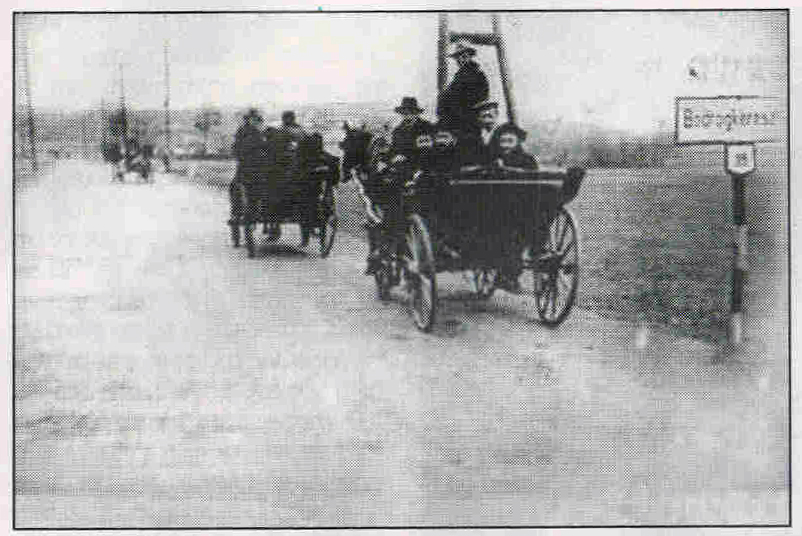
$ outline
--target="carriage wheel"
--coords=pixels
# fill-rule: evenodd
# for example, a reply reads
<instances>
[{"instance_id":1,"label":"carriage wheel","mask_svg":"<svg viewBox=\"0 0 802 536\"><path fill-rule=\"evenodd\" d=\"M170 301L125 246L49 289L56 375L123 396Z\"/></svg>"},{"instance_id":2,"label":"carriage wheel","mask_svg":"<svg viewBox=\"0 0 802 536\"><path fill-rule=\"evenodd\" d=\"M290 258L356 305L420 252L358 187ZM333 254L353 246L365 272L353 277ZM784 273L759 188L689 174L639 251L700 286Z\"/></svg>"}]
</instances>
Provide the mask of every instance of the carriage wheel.
<instances>
[{"instance_id":1,"label":"carriage wheel","mask_svg":"<svg viewBox=\"0 0 802 536\"><path fill-rule=\"evenodd\" d=\"M542 322L550 326L557 326L566 318L574 303L578 286L579 266L579 238L574 217L567 209L561 207L551 224L537 264L534 269L535 287L535 294L539 316Z\"/></svg>"},{"instance_id":2,"label":"carriage wheel","mask_svg":"<svg viewBox=\"0 0 802 536\"><path fill-rule=\"evenodd\" d=\"M329 254L333 246L335 236L337 231L338 219L333 210L332 210L326 219L321 225L319 238L320 248L320 253L321 257L326 258Z\"/></svg>"},{"instance_id":3,"label":"carriage wheel","mask_svg":"<svg viewBox=\"0 0 802 536\"><path fill-rule=\"evenodd\" d=\"M496 288L496 279L498 275L498 271L495 269L477 269L473 271L473 281L474 291L477 297L482 300L487 300L492 296Z\"/></svg>"},{"instance_id":4,"label":"carriage wheel","mask_svg":"<svg viewBox=\"0 0 802 536\"><path fill-rule=\"evenodd\" d=\"M412 214L409 218L406 241L407 250L406 254L405 271L407 286L409 293L409 304L414 321L419 330L426 332L431 330L434 323L436 311L436 271L434 255L430 237L426 226L422 218L416 214Z\"/></svg>"}]
</instances>

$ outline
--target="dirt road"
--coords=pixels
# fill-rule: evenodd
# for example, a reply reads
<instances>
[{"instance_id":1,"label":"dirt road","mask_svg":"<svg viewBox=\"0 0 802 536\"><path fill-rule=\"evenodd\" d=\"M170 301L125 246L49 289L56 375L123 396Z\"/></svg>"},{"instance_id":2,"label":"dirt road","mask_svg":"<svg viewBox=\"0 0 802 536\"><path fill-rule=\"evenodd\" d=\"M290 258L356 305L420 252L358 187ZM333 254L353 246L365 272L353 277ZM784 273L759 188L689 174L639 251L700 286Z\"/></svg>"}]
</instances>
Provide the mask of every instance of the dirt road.
<instances>
[{"instance_id":1,"label":"dirt road","mask_svg":"<svg viewBox=\"0 0 802 536\"><path fill-rule=\"evenodd\" d=\"M230 245L226 225L228 204L225 193L159 174L154 185L111 184L104 166L75 161L59 163L51 173L17 187L16 284L16 519L18 527L444 526L449 525L659 524L786 523L788 484L787 377L782 342L772 333L743 352L729 353L696 341L655 333L646 349L634 347L635 328L579 309L556 331L540 326L524 300L500 293L487 303L471 299L468 285L459 275L439 278L442 309L433 334L417 333L398 298L384 305L375 299L372 280L361 275L364 246L356 237L340 234L329 259L295 249L299 233L289 227L279 247L264 245L255 260Z\"/></svg>"}]
</instances>

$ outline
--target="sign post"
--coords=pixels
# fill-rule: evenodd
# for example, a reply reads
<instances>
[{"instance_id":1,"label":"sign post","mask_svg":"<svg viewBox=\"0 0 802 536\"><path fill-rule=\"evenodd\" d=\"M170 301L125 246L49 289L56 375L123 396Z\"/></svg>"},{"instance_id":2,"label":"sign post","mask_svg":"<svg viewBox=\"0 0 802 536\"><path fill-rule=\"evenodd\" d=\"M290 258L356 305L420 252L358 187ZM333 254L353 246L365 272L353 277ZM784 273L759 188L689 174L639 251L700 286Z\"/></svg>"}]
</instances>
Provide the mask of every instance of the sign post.
<instances>
[{"instance_id":1,"label":"sign post","mask_svg":"<svg viewBox=\"0 0 802 536\"><path fill-rule=\"evenodd\" d=\"M724 166L732 181L733 193L733 221L734 231L732 283L729 324L729 341L738 346L743 340L743 293L748 271L748 231L745 194L746 178L756 170L755 143L774 141L781 138L785 123L785 113L777 100L751 96L720 96L716 97L681 97L676 99L675 118L676 144L681 145L724 144Z\"/></svg>"}]
</instances>

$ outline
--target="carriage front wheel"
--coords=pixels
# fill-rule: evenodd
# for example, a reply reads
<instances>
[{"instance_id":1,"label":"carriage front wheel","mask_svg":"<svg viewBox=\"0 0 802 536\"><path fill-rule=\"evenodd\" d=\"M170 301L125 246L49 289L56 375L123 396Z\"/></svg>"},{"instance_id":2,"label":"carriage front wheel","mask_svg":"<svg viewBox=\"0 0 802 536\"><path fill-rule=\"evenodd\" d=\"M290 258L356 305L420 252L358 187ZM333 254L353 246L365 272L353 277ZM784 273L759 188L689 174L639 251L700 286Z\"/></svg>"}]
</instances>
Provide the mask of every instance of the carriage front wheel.
<instances>
[{"instance_id":1,"label":"carriage front wheel","mask_svg":"<svg viewBox=\"0 0 802 536\"><path fill-rule=\"evenodd\" d=\"M579 278L579 238L575 219L570 211L561 206L549 227L547 236L543 243L539 255L536 248L533 250L535 257L532 261L535 295L539 317L545 325L556 326L563 322L568 315L575 301Z\"/></svg>"},{"instance_id":2,"label":"carriage front wheel","mask_svg":"<svg viewBox=\"0 0 802 536\"><path fill-rule=\"evenodd\" d=\"M408 220L404 269L404 275L408 292L408 303L415 323L419 330L428 332L432 329L435 319L437 295L436 290L436 268L431 239L426 225L423 219L417 214L412 214Z\"/></svg>"}]
</instances>

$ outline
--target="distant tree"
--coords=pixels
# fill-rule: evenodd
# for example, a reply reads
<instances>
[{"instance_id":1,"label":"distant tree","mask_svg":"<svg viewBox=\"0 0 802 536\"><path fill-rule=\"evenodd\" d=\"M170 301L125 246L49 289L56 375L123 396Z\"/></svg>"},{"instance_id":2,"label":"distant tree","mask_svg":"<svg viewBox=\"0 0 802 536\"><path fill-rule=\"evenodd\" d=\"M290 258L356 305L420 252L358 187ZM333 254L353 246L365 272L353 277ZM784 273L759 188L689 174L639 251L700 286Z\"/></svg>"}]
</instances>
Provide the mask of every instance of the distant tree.
<instances>
[{"instance_id":1,"label":"distant tree","mask_svg":"<svg viewBox=\"0 0 802 536\"><path fill-rule=\"evenodd\" d=\"M207 149L208 135L213 127L221 125L222 121L222 116L219 110L212 108L205 108L197 114L194 126L203 136L203 153L206 153Z\"/></svg>"}]
</instances>

